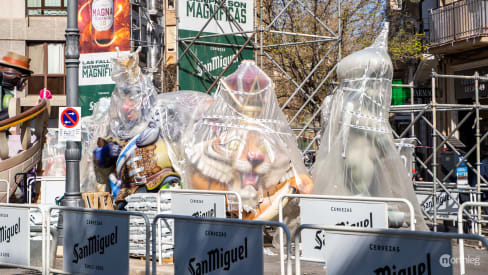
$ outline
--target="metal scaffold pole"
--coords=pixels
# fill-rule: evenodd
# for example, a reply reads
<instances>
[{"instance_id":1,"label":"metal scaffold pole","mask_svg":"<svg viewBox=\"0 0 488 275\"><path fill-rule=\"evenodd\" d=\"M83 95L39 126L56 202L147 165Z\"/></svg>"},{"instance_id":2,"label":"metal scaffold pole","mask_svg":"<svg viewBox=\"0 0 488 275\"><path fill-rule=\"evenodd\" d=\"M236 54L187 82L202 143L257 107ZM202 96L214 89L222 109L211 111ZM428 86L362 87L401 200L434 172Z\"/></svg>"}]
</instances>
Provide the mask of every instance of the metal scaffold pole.
<instances>
[{"instance_id":1,"label":"metal scaffold pole","mask_svg":"<svg viewBox=\"0 0 488 275\"><path fill-rule=\"evenodd\" d=\"M432 136L433 158L432 162L433 180L433 189L432 193L433 199L433 209L434 213L433 222L433 228L434 232L437 232L437 195L436 197L437 189L437 152L436 135L437 137L436 131L437 127L436 118L436 75L434 71L432 71L432 115L433 131Z\"/></svg>"},{"instance_id":2,"label":"metal scaffold pole","mask_svg":"<svg viewBox=\"0 0 488 275\"><path fill-rule=\"evenodd\" d=\"M476 163L477 175L476 179L477 191L477 202L481 202L481 188L480 181L481 169L480 138L481 137L480 130L480 120L479 111L480 107L479 96L479 74L477 70L474 75L475 79L475 94L476 124L476 130L475 134L476 140ZM481 221L481 206L478 206L477 210L478 214L478 221ZM481 223L478 223L478 227L477 229L479 234L481 235Z\"/></svg>"}]
</instances>

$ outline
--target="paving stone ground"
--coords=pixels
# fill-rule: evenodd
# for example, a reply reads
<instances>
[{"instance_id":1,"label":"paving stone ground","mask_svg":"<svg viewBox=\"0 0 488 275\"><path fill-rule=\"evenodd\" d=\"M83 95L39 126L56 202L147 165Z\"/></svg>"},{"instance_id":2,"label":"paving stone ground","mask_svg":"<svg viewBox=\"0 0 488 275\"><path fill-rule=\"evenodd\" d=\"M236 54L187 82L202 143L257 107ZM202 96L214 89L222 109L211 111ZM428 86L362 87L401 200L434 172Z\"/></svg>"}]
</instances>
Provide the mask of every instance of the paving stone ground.
<instances>
[{"instance_id":1,"label":"paving stone ground","mask_svg":"<svg viewBox=\"0 0 488 275\"><path fill-rule=\"evenodd\" d=\"M485 250L480 250L469 244L465 249L465 256L468 260L466 267L466 274L473 275L484 275L488 274L488 252ZM271 248L270 251L276 255L270 255L270 253L265 253L264 262L264 274L280 274L280 258L276 249ZM326 274L326 270L322 264L306 262L301 263L302 274L307 275ZM130 275L145 275L145 264L144 260L132 258L130 260ZM25 269L0 267L0 275L15 275L36 274L40 274L39 272L31 271ZM159 275L174 274L174 265L168 263L166 264L158 265L157 270ZM458 249L457 245L453 245L453 257L458 257ZM454 273L455 275L459 274L459 266L454 263ZM60 266L62 263L62 258L57 258L56 262L56 266Z\"/></svg>"}]
</instances>

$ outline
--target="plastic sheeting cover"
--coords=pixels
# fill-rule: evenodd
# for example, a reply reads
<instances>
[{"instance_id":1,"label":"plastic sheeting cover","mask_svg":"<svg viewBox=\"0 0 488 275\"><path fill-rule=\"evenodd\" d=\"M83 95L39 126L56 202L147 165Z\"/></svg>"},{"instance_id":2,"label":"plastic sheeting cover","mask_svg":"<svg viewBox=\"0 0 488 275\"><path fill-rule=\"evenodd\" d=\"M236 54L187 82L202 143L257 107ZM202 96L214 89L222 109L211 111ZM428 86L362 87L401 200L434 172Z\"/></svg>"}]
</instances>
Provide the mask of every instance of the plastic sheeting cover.
<instances>
[{"instance_id":1,"label":"plastic sheeting cover","mask_svg":"<svg viewBox=\"0 0 488 275\"><path fill-rule=\"evenodd\" d=\"M413 186L407 172L394 143L391 128L388 120L391 100L391 87L393 71L392 63L387 51L388 24L386 25L372 45L362 50L345 57L337 66L337 74L339 86L330 104L330 115L322 138L320 147L312 173L315 184L312 193L319 194L376 197L398 197L405 198L412 202L415 209L416 223L416 229L427 229L413 190ZM398 205L389 211L399 211L406 212L404 207Z\"/></svg>"},{"instance_id":2,"label":"plastic sheeting cover","mask_svg":"<svg viewBox=\"0 0 488 275\"><path fill-rule=\"evenodd\" d=\"M212 103L184 136L185 157L184 187L207 190L227 190L239 192L243 201L244 211L243 218L269 220L277 215L278 198L279 194L296 192L309 193L313 184L301 159L295 136L289 127L286 119L279 107L274 91L274 86L270 78L251 61L243 61L236 72L222 80L216 92Z\"/></svg>"}]
</instances>

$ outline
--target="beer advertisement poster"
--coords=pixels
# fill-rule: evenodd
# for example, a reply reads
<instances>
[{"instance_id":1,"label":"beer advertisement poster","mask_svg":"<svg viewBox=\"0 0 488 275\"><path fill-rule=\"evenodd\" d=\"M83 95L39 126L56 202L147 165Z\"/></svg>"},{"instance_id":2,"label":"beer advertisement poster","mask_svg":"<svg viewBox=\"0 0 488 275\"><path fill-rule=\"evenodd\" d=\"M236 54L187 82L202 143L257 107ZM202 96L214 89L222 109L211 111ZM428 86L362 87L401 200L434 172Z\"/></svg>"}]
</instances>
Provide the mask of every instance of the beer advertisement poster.
<instances>
[{"instance_id":1,"label":"beer advertisement poster","mask_svg":"<svg viewBox=\"0 0 488 275\"><path fill-rule=\"evenodd\" d=\"M183 0L177 2L178 26L178 37L181 39L195 37L207 23L200 36L215 35L211 37L203 37L190 47L190 51L182 55L186 48L191 43L191 39L186 41L180 41L177 48L178 55L181 60L178 69L180 90L193 90L205 92L228 65L231 64L224 76L231 74L237 69L239 63L245 59L254 59L254 54L252 42L233 60L241 47L254 29L254 1L248 0L225 1L228 13L223 8L217 9L221 2L215 1L208 2L191 0ZM216 17L210 19L214 12ZM247 33L234 34L238 32L249 32ZM212 45L208 43L215 43L220 45ZM214 34L228 34L220 36Z\"/></svg>"},{"instance_id":2,"label":"beer advertisement poster","mask_svg":"<svg viewBox=\"0 0 488 275\"><path fill-rule=\"evenodd\" d=\"M23 208L0 207L0 262L21 265L30 265L30 246L29 235L30 231L29 224L29 209Z\"/></svg>"},{"instance_id":3,"label":"beer advertisement poster","mask_svg":"<svg viewBox=\"0 0 488 275\"><path fill-rule=\"evenodd\" d=\"M358 274L372 274L379 275L402 274L419 274L430 275L439 274L448 275L453 274L453 266L449 260L452 256L451 240L444 240L424 238L371 235L365 235L326 232L326 253L327 275Z\"/></svg>"},{"instance_id":4,"label":"beer advertisement poster","mask_svg":"<svg viewBox=\"0 0 488 275\"><path fill-rule=\"evenodd\" d=\"M308 199L302 198L300 202L300 220L301 224L320 224L328 226L344 226L366 228L388 228L387 204L383 202L356 202L335 200L313 199ZM301 232L302 246L302 257L322 261L325 261L325 233L323 230L311 229L306 229ZM318 216L316 209L321 209L321 212Z\"/></svg>"},{"instance_id":5,"label":"beer advertisement poster","mask_svg":"<svg viewBox=\"0 0 488 275\"><path fill-rule=\"evenodd\" d=\"M108 215L91 213L73 212L64 211L63 218L64 233L63 260L64 270L71 273L94 274L129 274L129 217L126 215Z\"/></svg>"},{"instance_id":6,"label":"beer advertisement poster","mask_svg":"<svg viewBox=\"0 0 488 275\"><path fill-rule=\"evenodd\" d=\"M201 221L175 220L175 241L174 252L175 268L174 273L179 275L188 274L194 275L199 274L210 274L255 275L264 274L263 265L263 236L261 226L252 225L234 224L212 223Z\"/></svg>"},{"instance_id":7,"label":"beer advertisement poster","mask_svg":"<svg viewBox=\"0 0 488 275\"><path fill-rule=\"evenodd\" d=\"M102 97L110 97L115 86L111 78L111 74L112 68L111 59L116 57L116 46L121 52L126 53L130 51L130 0L78 0L78 26L80 33L80 39L79 43L80 51L79 84L79 103L82 108L82 116L86 116L91 115L95 103Z\"/></svg>"}]
</instances>

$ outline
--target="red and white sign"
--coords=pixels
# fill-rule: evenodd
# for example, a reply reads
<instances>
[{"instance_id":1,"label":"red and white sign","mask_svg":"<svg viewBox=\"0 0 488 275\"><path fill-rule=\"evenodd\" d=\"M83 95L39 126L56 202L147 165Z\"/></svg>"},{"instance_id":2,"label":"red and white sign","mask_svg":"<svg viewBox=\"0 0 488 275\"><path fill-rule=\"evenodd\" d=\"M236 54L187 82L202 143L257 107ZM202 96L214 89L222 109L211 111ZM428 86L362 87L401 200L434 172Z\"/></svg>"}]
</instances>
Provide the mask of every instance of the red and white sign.
<instances>
[{"instance_id":1,"label":"red and white sign","mask_svg":"<svg viewBox=\"0 0 488 275\"><path fill-rule=\"evenodd\" d=\"M81 111L81 107L61 107L59 110L59 120L58 137L58 141L81 141L81 130L80 124L81 115L80 117Z\"/></svg>"}]
</instances>

